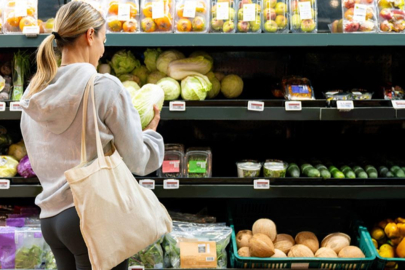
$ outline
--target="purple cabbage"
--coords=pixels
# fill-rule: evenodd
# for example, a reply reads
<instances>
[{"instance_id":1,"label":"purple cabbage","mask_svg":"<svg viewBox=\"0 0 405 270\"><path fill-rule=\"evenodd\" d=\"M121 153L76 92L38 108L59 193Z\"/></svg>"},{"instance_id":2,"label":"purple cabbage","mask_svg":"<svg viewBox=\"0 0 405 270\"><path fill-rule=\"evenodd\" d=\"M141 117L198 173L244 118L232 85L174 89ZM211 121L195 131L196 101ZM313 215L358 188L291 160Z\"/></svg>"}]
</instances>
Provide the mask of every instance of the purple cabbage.
<instances>
[{"instance_id":1,"label":"purple cabbage","mask_svg":"<svg viewBox=\"0 0 405 270\"><path fill-rule=\"evenodd\" d=\"M18 175L19 173L22 177L27 178L35 177L36 175L32 168L27 154L25 157L23 157L18 165L17 169Z\"/></svg>"}]
</instances>

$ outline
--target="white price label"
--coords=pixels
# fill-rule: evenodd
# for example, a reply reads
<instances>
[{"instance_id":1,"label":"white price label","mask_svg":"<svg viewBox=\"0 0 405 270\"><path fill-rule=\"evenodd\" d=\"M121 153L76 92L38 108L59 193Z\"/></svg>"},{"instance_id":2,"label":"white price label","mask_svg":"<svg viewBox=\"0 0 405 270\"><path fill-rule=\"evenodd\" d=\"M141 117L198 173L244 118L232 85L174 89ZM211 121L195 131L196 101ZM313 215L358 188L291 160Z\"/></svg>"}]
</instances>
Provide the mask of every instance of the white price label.
<instances>
[{"instance_id":1,"label":"white price label","mask_svg":"<svg viewBox=\"0 0 405 270\"><path fill-rule=\"evenodd\" d=\"M248 104L248 110L251 111L264 111L264 102L254 101L249 101Z\"/></svg>"},{"instance_id":2,"label":"white price label","mask_svg":"<svg viewBox=\"0 0 405 270\"><path fill-rule=\"evenodd\" d=\"M291 265L291 269L309 269L309 263L292 263Z\"/></svg>"},{"instance_id":3,"label":"white price label","mask_svg":"<svg viewBox=\"0 0 405 270\"><path fill-rule=\"evenodd\" d=\"M349 111L354 109L354 105L353 101L346 101L341 100L337 101L337 106L338 110L343 111Z\"/></svg>"},{"instance_id":4,"label":"white price label","mask_svg":"<svg viewBox=\"0 0 405 270\"><path fill-rule=\"evenodd\" d=\"M139 183L142 187L153 190L155 189L155 180L149 179L143 179L145 180L140 180Z\"/></svg>"},{"instance_id":5,"label":"white price label","mask_svg":"<svg viewBox=\"0 0 405 270\"><path fill-rule=\"evenodd\" d=\"M6 103L4 102L0 102L0 111L3 112L6 110Z\"/></svg>"},{"instance_id":6,"label":"white price label","mask_svg":"<svg viewBox=\"0 0 405 270\"><path fill-rule=\"evenodd\" d=\"M183 101L171 101L169 104L169 110L172 111L186 111L186 103Z\"/></svg>"},{"instance_id":7,"label":"white price label","mask_svg":"<svg viewBox=\"0 0 405 270\"><path fill-rule=\"evenodd\" d=\"M217 5L217 15L216 19L219 20L225 20L232 19L234 18L229 18L229 3L227 2L218 2Z\"/></svg>"},{"instance_id":8,"label":"white price label","mask_svg":"<svg viewBox=\"0 0 405 270\"><path fill-rule=\"evenodd\" d=\"M165 16L164 13L164 2L162 1L155 1L157 2L152 2L152 19L156 19L163 18Z\"/></svg>"},{"instance_id":9,"label":"white price label","mask_svg":"<svg viewBox=\"0 0 405 270\"><path fill-rule=\"evenodd\" d=\"M27 16L27 10L28 8L27 1L23 0L17 0L19 1L15 1L15 6L14 11L15 17L23 17Z\"/></svg>"},{"instance_id":10,"label":"white price label","mask_svg":"<svg viewBox=\"0 0 405 270\"><path fill-rule=\"evenodd\" d=\"M405 100L392 100L391 103L392 101L392 105L394 109L405 109Z\"/></svg>"},{"instance_id":11,"label":"white price label","mask_svg":"<svg viewBox=\"0 0 405 270\"><path fill-rule=\"evenodd\" d=\"M25 26L23 29L23 34L27 36L36 36L40 33L40 29L39 26Z\"/></svg>"},{"instance_id":12,"label":"white price label","mask_svg":"<svg viewBox=\"0 0 405 270\"><path fill-rule=\"evenodd\" d=\"M302 20L313 19L314 19L313 17L311 5L311 2L299 2L299 7L300 17Z\"/></svg>"},{"instance_id":13,"label":"white price label","mask_svg":"<svg viewBox=\"0 0 405 270\"><path fill-rule=\"evenodd\" d=\"M270 181L265 179L257 179L259 180L254 180L254 189L270 189Z\"/></svg>"},{"instance_id":14,"label":"white price label","mask_svg":"<svg viewBox=\"0 0 405 270\"><path fill-rule=\"evenodd\" d=\"M256 19L256 4L244 4L243 7L243 21L255 21Z\"/></svg>"},{"instance_id":15,"label":"white price label","mask_svg":"<svg viewBox=\"0 0 405 270\"><path fill-rule=\"evenodd\" d=\"M301 101L286 101L285 104L285 110L288 111L302 111L302 105Z\"/></svg>"},{"instance_id":16,"label":"white price label","mask_svg":"<svg viewBox=\"0 0 405 270\"><path fill-rule=\"evenodd\" d=\"M130 18L130 5L128 4L119 4L118 9L118 20L123 21L128 21Z\"/></svg>"},{"instance_id":17,"label":"white price label","mask_svg":"<svg viewBox=\"0 0 405 270\"><path fill-rule=\"evenodd\" d=\"M353 18L354 21L359 22L364 22L366 21L367 5L359 4L355 4Z\"/></svg>"},{"instance_id":18,"label":"white price label","mask_svg":"<svg viewBox=\"0 0 405 270\"><path fill-rule=\"evenodd\" d=\"M127 268L129 269L127 270L145 270L144 266L131 266Z\"/></svg>"},{"instance_id":19,"label":"white price label","mask_svg":"<svg viewBox=\"0 0 405 270\"><path fill-rule=\"evenodd\" d=\"M179 189L179 184L180 184L179 180L175 179L166 179L168 180L164 180L164 189Z\"/></svg>"},{"instance_id":20,"label":"white price label","mask_svg":"<svg viewBox=\"0 0 405 270\"><path fill-rule=\"evenodd\" d=\"M22 111L22 106L21 108L20 102L10 102L10 111Z\"/></svg>"},{"instance_id":21,"label":"white price label","mask_svg":"<svg viewBox=\"0 0 405 270\"><path fill-rule=\"evenodd\" d=\"M10 187L10 180L4 179L0 179L0 189L9 189Z\"/></svg>"},{"instance_id":22,"label":"white price label","mask_svg":"<svg viewBox=\"0 0 405 270\"><path fill-rule=\"evenodd\" d=\"M195 0L186 0L184 3L184 7L183 16L189 18L195 18L197 3Z\"/></svg>"}]
</instances>

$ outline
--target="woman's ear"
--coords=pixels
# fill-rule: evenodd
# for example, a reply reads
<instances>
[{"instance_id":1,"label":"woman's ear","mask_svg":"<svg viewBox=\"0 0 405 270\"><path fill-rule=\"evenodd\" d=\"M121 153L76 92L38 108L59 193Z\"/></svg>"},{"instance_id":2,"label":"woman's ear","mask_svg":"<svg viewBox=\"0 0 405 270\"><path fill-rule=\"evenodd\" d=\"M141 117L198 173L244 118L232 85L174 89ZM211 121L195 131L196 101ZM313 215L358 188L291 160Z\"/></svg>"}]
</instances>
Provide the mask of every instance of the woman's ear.
<instances>
[{"instance_id":1,"label":"woman's ear","mask_svg":"<svg viewBox=\"0 0 405 270\"><path fill-rule=\"evenodd\" d=\"M91 28L87 30L86 35L86 39L89 46L90 44L90 47L93 43L95 38L95 30L92 28Z\"/></svg>"}]
</instances>

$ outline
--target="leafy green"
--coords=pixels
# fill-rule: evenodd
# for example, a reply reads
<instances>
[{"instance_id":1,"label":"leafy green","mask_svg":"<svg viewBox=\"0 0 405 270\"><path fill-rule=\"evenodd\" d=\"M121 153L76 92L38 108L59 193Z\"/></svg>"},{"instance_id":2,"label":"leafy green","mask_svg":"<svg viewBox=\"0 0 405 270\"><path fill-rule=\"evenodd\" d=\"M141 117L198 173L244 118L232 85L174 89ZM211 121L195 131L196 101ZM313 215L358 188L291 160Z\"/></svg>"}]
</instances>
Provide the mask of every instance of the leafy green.
<instances>
[{"instance_id":1,"label":"leafy green","mask_svg":"<svg viewBox=\"0 0 405 270\"><path fill-rule=\"evenodd\" d=\"M212 89L212 85L208 78L206 76L202 75L196 75L194 76L189 76L182 80L181 85L181 95L184 100L204 100L207 96L207 92L208 92Z\"/></svg>"},{"instance_id":2,"label":"leafy green","mask_svg":"<svg viewBox=\"0 0 405 270\"><path fill-rule=\"evenodd\" d=\"M13 67L13 89L12 100L14 100L19 101L22 97L24 89L24 83L26 78L29 73L30 69L30 62L29 55L26 51L24 52L18 51L18 52L14 54Z\"/></svg>"},{"instance_id":3,"label":"leafy green","mask_svg":"<svg viewBox=\"0 0 405 270\"><path fill-rule=\"evenodd\" d=\"M144 56L145 58L144 62L147 68L150 72L157 71L156 63L159 56L162 52L163 51L159 48L155 49L148 49L144 52Z\"/></svg>"},{"instance_id":4,"label":"leafy green","mask_svg":"<svg viewBox=\"0 0 405 270\"><path fill-rule=\"evenodd\" d=\"M110 65L114 70L117 76L119 76L126 73L131 73L134 69L139 67L141 66L140 61L135 58L131 51L122 50L116 53L115 53L111 60Z\"/></svg>"},{"instance_id":5,"label":"leafy green","mask_svg":"<svg viewBox=\"0 0 405 270\"><path fill-rule=\"evenodd\" d=\"M129 266L140 265L145 267L146 268L160 269L164 268L164 256L161 244L164 238L160 239L156 242L143 250L133 256L129 258Z\"/></svg>"},{"instance_id":6,"label":"leafy green","mask_svg":"<svg viewBox=\"0 0 405 270\"><path fill-rule=\"evenodd\" d=\"M150 73L146 66L143 65L135 69L132 73L133 75L137 76L140 80L140 85L141 87L145 84L147 83L147 79Z\"/></svg>"},{"instance_id":7,"label":"leafy green","mask_svg":"<svg viewBox=\"0 0 405 270\"><path fill-rule=\"evenodd\" d=\"M42 261L42 250L39 246L34 245L30 247L32 248L23 247L17 250L15 258L15 268L18 269L34 269L41 265Z\"/></svg>"},{"instance_id":8,"label":"leafy green","mask_svg":"<svg viewBox=\"0 0 405 270\"><path fill-rule=\"evenodd\" d=\"M139 90L135 94L132 99L132 103L139 113L142 125L142 130L151 122L154 117L153 105L157 105L160 110L163 106L164 98L164 92L160 86L152 84L146 84Z\"/></svg>"},{"instance_id":9,"label":"leafy green","mask_svg":"<svg viewBox=\"0 0 405 270\"><path fill-rule=\"evenodd\" d=\"M165 100L174 100L179 98L181 89L180 88L180 84L175 80L171 78L167 77L158 81L157 84L158 85L162 88L165 94Z\"/></svg>"}]
</instances>

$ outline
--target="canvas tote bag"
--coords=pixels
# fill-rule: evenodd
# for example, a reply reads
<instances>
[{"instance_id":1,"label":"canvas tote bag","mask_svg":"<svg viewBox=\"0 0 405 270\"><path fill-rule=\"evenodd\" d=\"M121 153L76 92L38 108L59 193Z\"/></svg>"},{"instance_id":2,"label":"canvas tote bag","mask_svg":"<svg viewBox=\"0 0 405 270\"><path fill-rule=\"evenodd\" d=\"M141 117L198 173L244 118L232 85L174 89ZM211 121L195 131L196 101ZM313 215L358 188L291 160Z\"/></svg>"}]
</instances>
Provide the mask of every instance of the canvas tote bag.
<instances>
[{"instance_id":1,"label":"canvas tote bag","mask_svg":"<svg viewBox=\"0 0 405 270\"><path fill-rule=\"evenodd\" d=\"M126 259L158 240L161 236L171 231L172 227L172 221L166 209L159 201L153 192L140 186L115 148L112 156L105 156L103 150L98 127L94 96L94 80L97 74L93 74L86 87L83 100L83 119L81 141L81 165L64 172L73 194L74 204L80 219L80 228L89 252L89 255L93 270L109 270L116 266ZM86 162L86 128L87 112L89 96L91 96L97 147L97 158L91 162Z\"/></svg>"}]
</instances>

